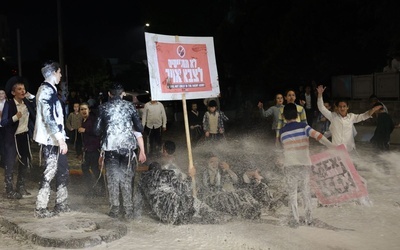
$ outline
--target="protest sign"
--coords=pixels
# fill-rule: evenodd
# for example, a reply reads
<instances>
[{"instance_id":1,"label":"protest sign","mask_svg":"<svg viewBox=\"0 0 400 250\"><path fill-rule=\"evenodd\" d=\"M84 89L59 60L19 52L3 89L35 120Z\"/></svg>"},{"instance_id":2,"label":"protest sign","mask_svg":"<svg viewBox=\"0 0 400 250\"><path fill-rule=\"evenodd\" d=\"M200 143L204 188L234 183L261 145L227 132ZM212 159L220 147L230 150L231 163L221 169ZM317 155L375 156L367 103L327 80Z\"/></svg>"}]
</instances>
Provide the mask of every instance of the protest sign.
<instances>
[{"instance_id":1,"label":"protest sign","mask_svg":"<svg viewBox=\"0 0 400 250\"><path fill-rule=\"evenodd\" d=\"M186 99L198 99L216 97L220 94L214 48L213 37L197 37L171 36L149 33L145 33L146 48L149 72L150 85L152 98L159 101L166 100L182 100L182 93L185 93Z\"/></svg>"},{"instance_id":2,"label":"protest sign","mask_svg":"<svg viewBox=\"0 0 400 250\"><path fill-rule=\"evenodd\" d=\"M216 97L220 94L214 48L213 37L195 37L171 36L149 33L145 33L146 50L150 84L151 99L159 101L178 100L182 100L186 138L188 150L189 164L188 172L191 174L192 180L193 195L196 196L195 178L194 173L195 173L192 156L186 101L188 99L200 99Z\"/></svg>"},{"instance_id":3,"label":"protest sign","mask_svg":"<svg viewBox=\"0 0 400 250\"><path fill-rule=\"evenodd\" d=\"M324 152L311 156L312 163L311 170L311 186L321 204L327 205L339 203L358 198L368 196L367 190L360 176L355 168L351 159L344 145L340 145L333 150L328 150Z\"/></svg>"}]
</instances>

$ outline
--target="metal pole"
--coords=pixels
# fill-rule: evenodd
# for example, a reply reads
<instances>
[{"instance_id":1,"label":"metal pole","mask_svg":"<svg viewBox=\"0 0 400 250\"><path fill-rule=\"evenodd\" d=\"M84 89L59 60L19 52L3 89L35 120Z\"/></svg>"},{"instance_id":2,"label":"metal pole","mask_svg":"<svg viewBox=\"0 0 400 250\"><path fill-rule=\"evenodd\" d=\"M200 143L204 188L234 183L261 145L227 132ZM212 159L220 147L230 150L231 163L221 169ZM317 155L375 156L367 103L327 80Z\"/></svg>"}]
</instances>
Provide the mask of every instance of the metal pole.
<instances>
[{"instance_id":1,"label":"metal pole","mask_svg":"<svg viewBox=\"0 0 400 250\"><path fill-rule=\"evenodd\" d=\"M63 41L62 28L61 9L61 0L57 0L57 8L58 26L58 36L59 54L59 61L62 73L63 72L65 72L64 64L63 47Z\"/></svg>"}]
</instances>

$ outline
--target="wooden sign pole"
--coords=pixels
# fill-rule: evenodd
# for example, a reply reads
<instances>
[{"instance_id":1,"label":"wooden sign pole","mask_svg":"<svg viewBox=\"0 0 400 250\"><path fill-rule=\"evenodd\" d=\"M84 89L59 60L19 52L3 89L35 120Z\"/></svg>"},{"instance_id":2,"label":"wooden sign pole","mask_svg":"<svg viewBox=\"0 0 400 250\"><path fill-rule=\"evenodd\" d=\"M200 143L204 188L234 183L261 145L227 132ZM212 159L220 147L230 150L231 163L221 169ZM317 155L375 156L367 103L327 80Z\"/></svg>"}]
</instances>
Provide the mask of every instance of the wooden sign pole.
<instances>
[{"instance_id":1,"label":"wooden sign pole","mask_svg":"<svg viewBox=\"0 0 400 250\"><path fill-rule=\"evenodd\" d=\"M185 93L182 94L183 113L185 128L186 138L188 153L189 164L188 169L189 175L191 176L192 180L192 187L193 197L197 197L196 183L195 174L196 173L195 168L193 164L193 160L191 148L191 142L189 126L188 119L187 109Z\"/></svg>"}]
</instances>

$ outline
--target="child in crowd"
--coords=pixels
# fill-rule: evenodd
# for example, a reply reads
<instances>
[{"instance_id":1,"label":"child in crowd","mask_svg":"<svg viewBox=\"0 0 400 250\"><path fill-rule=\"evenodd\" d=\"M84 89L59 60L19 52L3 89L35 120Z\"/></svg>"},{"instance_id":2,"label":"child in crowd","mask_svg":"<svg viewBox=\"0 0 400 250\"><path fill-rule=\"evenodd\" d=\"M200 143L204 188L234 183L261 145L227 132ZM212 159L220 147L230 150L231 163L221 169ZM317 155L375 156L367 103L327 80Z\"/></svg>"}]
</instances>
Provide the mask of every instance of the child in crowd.
<instances>
[{"instance_id":1,"label":"child in crowd","mask_svg":"<svg viewBox=\"0 0 400 250\"><path fill-rule=\"evenodd\" d=\"M222 111L218 110L217 109L217 104L215 100L211 100L208 104L208 111L204 114L203 121L203 129L205 133L206 139L218 141L219 140L223 137L225 130L224 126L224 122L229 120Z\"/></svg>"},{"instance_id":2,"label":"child in crowd","mask_svg":"<svg viewBox=\"0 0 400 250\"><path fill-rule=\"evenodd\" d=\"M301 191L305 208L305 224L309 226L312 222L311 199L310 183L309 185L310 175L310 166L312 165L309 152L309 137L313 137L315 140L328 147L333 147L332 143L320 133L305 123L301 123L297 121L298 115L298 109L294 103L285 104L283 115L287 122L287 124L280 130L280 139L283 147L285 180L287 184L287 191L289 198L289 208L291 209L291 213L289 223L290 227L298 227L300 223L297 200L298 187Z\"/></svg>"},{"instance_id":3,"label":"child in crowd","mask_svg":"<svg viewBox=\"0 0 400 250\"><path fill-rule=\"evenodd\" d=\"M332 111L327 110L323 104L323 93L326 87L319 85L317 89L318 94L318 98L317 102L318 108L323 115L331 122L330 129L332 136L332 143L337 146L343 144L352 157L357 157L357 153L354 139L356 132L354 124L368 119L377 111L383 107L382 105L378 105L365 112L361 114L348 113L349 106L348 101L344 99L336 101L335 105L336 107L335 111L331 112ZM371 206L372 204L368 196L359 198L359 203L366 206ZM367 186L366 180L361 176L362 181L365 186Z\"/></svg>"},{"instance_id":4,"label":"child in crowd","mask_svg":"<svg viewBox=\"0 0 400 250\"><path fill-rule=\"evenodd\" d=\"M78 131L82 124L82 116L80 112L79 113L80 104L78 103L74 103L73 106L73 110L74 111L69 114L66 122L66 126L69 132L70 140L74 145L76 152L76 157L81 160L82 158L82 138L80 134Z\"/></svg>"},{"instance_id":5,"label":"child in crowd","mask_svg":"<svg viewBox=\"0 0 400 250\"><path fill-rule=\"evenodd\" d=\"M277 126L279 121L280 111L280 110L283 106L283 95L279 93L275 95L275 105L270 107L266 110L264 110L262 101L257 104L259 105L257 105L260 111L262 116L265 117L273 116L272 123L272 132L274 137L276 134Z\"/></svg>"},{"instance_id":6,"label":"child in crowd","mask_svg":"<svg viewBox=\"0 0 400 250\"><path fill-rule=\"evenodd\" d=\"M287 90L284 97L287 104L291 103L296 105L297 113L296 122L301 122L307 124L307 119L305 111L303 107L304 106L299 105L295 103L296 99L296 94L294 90L290 89L288 90ZM276 132L276 145L279 145L280 129L285 126L286 122L287 124L287 119L282 115L283 113L284 108L283 105L280 109L279 121L278 122Z\"/></svg>"},{"instance_id":7,"label":"child in crowd","mask_svg":"<svg viewBox=\"0 0 400 250\"><path fill-rule=\"evenodd\" d=\"M188 120L190 128L190 132L191 140L192 143L196 143L202 138L204 133L203 134L202 122L204 115L198 110L198 106L196 102L191 104L191 109L188 114Z\"/></svg>"},{"instance_id":8,"label":"child in crowd","mask_svg":"<svg viewBox=\"0 0 400 250\"><path fill-rule=\"evenodd\" d=\"M335 145L339 145L344 144L348 152L352 152L356 148L354 139L355 133L354 124L368 119L377 111L383 106L381 105L375 106L371 109L362 114L348 113L349 106L347 100L339 100L335 102L336 107L336 111L329 111L324 105L323 94L325 87L321 85L317 87L318 95L318 100L317 102L318 108L322 115L331 122L330 129L332 136L332 143Z\"/></svg>"},{"instance_id":9,"label":"child in crowd","mask_svg":"<svg viewBox=\"0 0 400 250\"><path fill-rule=\"evenodd\" d=\"M318 131L322 133L325 137L329 138L330 136L329 128L330 124L330 122L320 111L317 118L318 130ZM323 105L327 110L331 111L331 109L332 107L330 102L328 101L324 101Z\"/></svg>"}]
</instances>

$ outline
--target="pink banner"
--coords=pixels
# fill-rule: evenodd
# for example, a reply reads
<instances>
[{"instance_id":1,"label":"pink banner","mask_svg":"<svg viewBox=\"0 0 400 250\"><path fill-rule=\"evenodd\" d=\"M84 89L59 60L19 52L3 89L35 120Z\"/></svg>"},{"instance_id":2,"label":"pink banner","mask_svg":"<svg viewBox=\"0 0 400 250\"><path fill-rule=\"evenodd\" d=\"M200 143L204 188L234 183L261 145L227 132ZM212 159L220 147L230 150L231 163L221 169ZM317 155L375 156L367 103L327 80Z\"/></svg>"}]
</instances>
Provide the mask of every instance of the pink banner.
<instances>
[{"instance_id":1,"label":"pink banner","mask_svg":"<svg viewBox=\"0 0 400 250\"><path fill-rule=\"evenodd\" d=\"M312 172L311 181L311 186L321 204L329 205L363 197L368 195L367 189L363 183L360 176L355 168L349 155L344 145L340 145L334 150L330 150L311 156L311 159L313 164L311 168Z\"/></svg>"}]
</instances>

